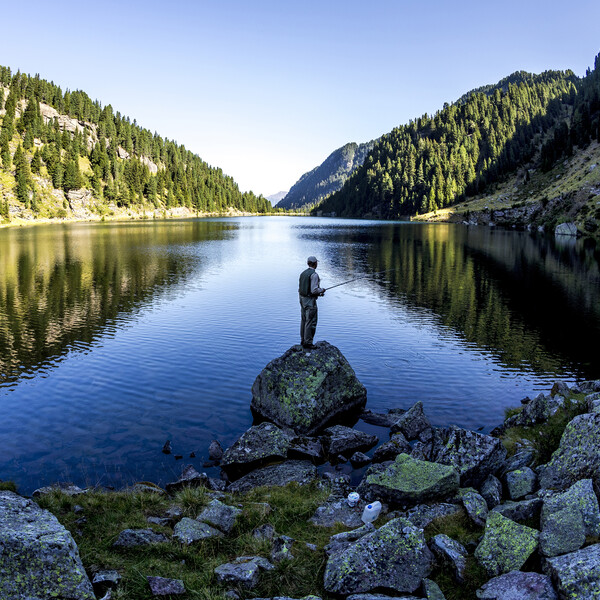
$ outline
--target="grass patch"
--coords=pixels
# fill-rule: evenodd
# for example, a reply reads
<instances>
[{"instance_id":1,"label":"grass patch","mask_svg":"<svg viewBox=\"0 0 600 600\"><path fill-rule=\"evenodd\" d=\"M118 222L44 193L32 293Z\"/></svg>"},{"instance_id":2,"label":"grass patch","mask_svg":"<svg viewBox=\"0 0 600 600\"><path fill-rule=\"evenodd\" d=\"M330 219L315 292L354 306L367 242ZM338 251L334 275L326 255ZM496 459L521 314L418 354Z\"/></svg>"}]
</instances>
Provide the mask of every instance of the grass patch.
<instances>
[{"instance_id":1,"label":"grass patch","mask_svg":"<svg viewBox=\"0 0 600 600\"><path fill-rule=\"evenodd\" d=\"M441 569L434 572L431 577L439 586L447 600L476 600L476 590L483 586L490 578L484 568L480 566L473 556L468 556L466 560L466 566L464 576L464 582L459 584L455 582L449 569Z\"/></svg>"},{"instance_id":2,"label":"grass patch","mask_svg":"<svg viewBox=\"0 0 600 600\"><path fill-rule=\"evenodd\" d=\"M484 532L484 528L476 525L469 516L464 512L441 517L432 521L424 530L425 537L427 541L439 534L445 534L465 546L478 543Z\"/></svg>"},{"instance_id":3,"label":"grass patch","mask_svg":"<svg viewBox=\"0 0 600 600\"><path fill-rule=\"evenodd\" d=\"M0 481L0 491L11 491L16 493L17 491L17 487L15 483L11 481Z\"/></svg>"},{"instance_id":4,"label":"grass patch","mask_svg":"<svg viewBox=\"0 0 600 600\"><path fill-rule=\"evenodd\" d=\"M208 600L220 598L232 586L218 586L214 572L215 567L244 555L258 555L270 559L271 541L254 539L252 532L255 527L268 523L274 526L276 534L292 536L296 541L292 550L295 560L278 563L274 571L261 574L259 586L250 592L238 590L243 598L280 596L301 597L312 593L327 598L322 586L326 557L323 550L331 535L345 529L341 527L325 528L314 526L307 521L330 492L315 485L302 487L292 484L284 488L257 489L244 496L227 497L222 501L242 508L243 512L232 532L223 538L204 540L189 546L173 541L166 544L128 549L112 547L120 531L129 528L149 528L171 536L171 528L148 524L147 516L164 516L169 507L176 505L182 509L184 516L195 518L212 498L204 488L186 489L171 497L146 492L136 493L113 492L107 493L96 491L74 497L55 492L37 499L39 505L51 511L72 534L78 545L84 566L90 574L100 569L117 569L123 578L118 591L112 596L116 600L145 600L150 596L146 576L159 576L184 580L187 593L181 599L201 598ZM305 543L316 544L317 550L310 550ZM75 512L76 504L84 510Z\"/></svg>"}]
</instances>

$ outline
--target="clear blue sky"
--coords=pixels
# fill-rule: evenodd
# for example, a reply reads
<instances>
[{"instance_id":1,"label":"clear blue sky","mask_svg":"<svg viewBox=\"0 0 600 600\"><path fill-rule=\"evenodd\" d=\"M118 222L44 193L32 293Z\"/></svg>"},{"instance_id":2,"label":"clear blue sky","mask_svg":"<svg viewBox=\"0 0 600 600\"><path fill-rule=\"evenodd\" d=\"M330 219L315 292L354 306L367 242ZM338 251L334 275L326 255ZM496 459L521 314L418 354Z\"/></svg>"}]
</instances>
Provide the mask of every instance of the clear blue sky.
<instances>
[{"instance_id":1,"label":"clear blue sky","mask_svg":"<svg viewBox=\"0 0 600 600\"><path fill-rule=\"evenodd\" d=\"M163 136L175 140L235 178L241 188L268 195L288 188L305 172L320 164L333 150L350 141L366 142L426 112L432 113L474 87L494 82L517 70L536 71L571 68L580 77L600 50L600 0L581 0L559 3L537 0L505 0L501 3L397 0L305 0L301 2L236 0L158 2L149 0L87 2L30 0L2 4L0 23L0 64L54 81L65 89L80 89Z\"/></svg>"}]
</instances>

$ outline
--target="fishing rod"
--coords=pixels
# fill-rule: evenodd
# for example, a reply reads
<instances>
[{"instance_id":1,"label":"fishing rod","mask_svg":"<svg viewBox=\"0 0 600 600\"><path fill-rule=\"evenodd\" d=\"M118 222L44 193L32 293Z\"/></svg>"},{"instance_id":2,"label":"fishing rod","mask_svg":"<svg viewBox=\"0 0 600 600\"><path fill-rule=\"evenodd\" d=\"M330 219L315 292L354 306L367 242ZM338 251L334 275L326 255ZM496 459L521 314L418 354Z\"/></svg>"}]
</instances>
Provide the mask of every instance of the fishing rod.
<instances>
[{"instance_id":1,"label":"fishing rod","mask_svg":"<svg viewBox=\"0 0 600 600\"><path fill-rule=\"evenodd\" d=\"M325 291L344 285L348 284L352 282L367 278L384 273L394 270L395 269L388 269L371 274L362 276L331 286L327 288L323 288L325 289Z\"/></svg>"}]
</instances>

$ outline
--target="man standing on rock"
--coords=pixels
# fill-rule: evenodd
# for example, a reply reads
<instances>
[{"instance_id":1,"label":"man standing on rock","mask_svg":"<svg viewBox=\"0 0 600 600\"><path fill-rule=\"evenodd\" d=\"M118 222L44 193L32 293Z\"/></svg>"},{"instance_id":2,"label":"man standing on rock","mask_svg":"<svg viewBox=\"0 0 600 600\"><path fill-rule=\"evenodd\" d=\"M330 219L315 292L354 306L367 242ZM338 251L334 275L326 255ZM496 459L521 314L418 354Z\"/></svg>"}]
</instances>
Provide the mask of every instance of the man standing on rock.
<instances>
[{"instance_id":1,"label":"man standing on rock","mask_svg":"<svg viewBox=\"0 0 600 600\"><path fill-rule=\"evenodd\" d=\"M320 288L320 280L319 276L316 272L318 262L315 256L310 256L307 260L308 268L301 273L299 279L299 297L301 308L301 343L304 349L314 349L313 341L316 329L318 313L317 304L317 297L324 295L326 289Z\"/></svg>"}]
</instances>

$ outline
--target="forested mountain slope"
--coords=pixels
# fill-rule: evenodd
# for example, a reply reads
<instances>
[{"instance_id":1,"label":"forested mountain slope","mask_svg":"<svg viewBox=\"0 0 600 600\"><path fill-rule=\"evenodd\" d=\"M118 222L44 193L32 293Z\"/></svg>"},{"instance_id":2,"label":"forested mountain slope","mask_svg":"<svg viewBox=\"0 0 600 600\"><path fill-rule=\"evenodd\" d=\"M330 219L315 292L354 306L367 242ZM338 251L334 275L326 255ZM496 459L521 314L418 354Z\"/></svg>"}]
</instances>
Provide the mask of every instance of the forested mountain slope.
<instances>
[{"instance_id":1,"label":"forested mountain slope","mask_svg":"<svg viewBox=\"0 0 600 600\"><path fill-rule=\"evenodd\" d=\"M330 194L340 189L352 172L362 165L367 154L372 149L375 141L361 144L349 143L331 153L325 161L311 171L304 174L291 188L285 198L278 203L277 207L289 209L310 208Z\"/></svg>"},{"instance_id":2,"label":"forested mountain slope","mask_svg":"<svg viewBox=\"0 0 600 600\"><path fill-rule=\"evenodd\" d=\"M122 213L177 214L177 209L187 209L187 213L266 212L272 208L264 197L241 192L232 178L223 174L221 169L212 167L183 146L142 128L117 112L109 105L103 107L82 91L64 92L54 83L20 73L12 74L10 68L0 66L0 222L20 218L24 219L77 217L83 218Z\"/></svg>"},{"instance_id":3,"label":"forested mountain slope","mask_svg":"<svg viewBox=\"0 0 600 600\"><path fill-rule=\"evenodd\" d=\"M532 170L548 171L561 159L586 146L599 137L600 109L600 85L599 60L597 56L594 69L580 79L571 72L549 71L536 75L518 72L493 86L486 86L465 95L455 104L447 105L433 116L426 115L394 130L378 140L362 166L356 170L339 191L326 199L318 208L326 213L334 213L340 216L373 216L393 218L431 212L460 203L488 191L520 172L525 179Z\"/></svg>"}]
</instances>

